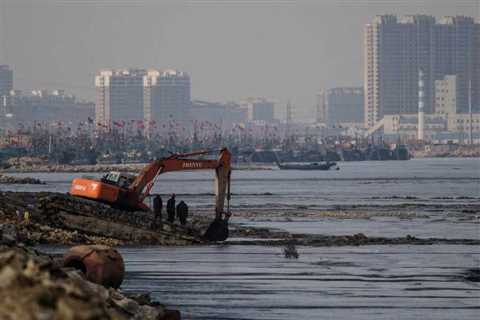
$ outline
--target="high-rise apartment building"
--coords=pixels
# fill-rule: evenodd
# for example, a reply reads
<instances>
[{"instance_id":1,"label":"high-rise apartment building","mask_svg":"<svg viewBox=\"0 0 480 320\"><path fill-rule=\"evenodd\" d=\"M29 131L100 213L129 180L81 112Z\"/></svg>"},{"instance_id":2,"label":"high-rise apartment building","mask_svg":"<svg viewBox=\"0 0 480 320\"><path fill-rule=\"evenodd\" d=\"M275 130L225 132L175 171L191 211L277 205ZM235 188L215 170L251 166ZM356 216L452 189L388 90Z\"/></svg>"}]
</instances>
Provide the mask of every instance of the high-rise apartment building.
<instances>
[{"instance_id":1,"label":"high-rise apartment building","mask_svg":"<svg viewBox=\"0 0 480 320\"><path fill-rule=\"evenodd\" d=\"M143 78L146 73L144 69L123 69L119 70L102 70L95 76L95 84L97 97L96 101L95 112L96 123L101 126L106 127L110 126L115 122L126 122L134 120L139 121L143 121L143 98L144 94L143 85Z\"/></svg>"},{"instance_id":2,"label":"high-rise apartment building","mask_svg":"<svg viewBox=\"0 0 480 320\"><path fill-rule=\"evenodd\" d=\"M149 70L143 78L144 94L144 114L146 123L151 124L157 122L167 121L171 119L180 120L184 120L188 119L189 110L191 103L191 95L190 78L187 73L175 70L167 70L163 71L153 70Z\"/></svg>"},{"instance_id":3,"label":"high-rise apartment building","mask_svg":"<svg viewBox=\"0 0 480 320\"><path fill-rule=\"evenodd\" d=\"M468 112L469 96L469 87L478 82L480 75L474 72L474 58L480 50L479 43L475 44L475 34L477 26L471 17L456 16L458 17L444 17L440 19L434 30L434 45L436 56L434 69L436 79L440 79L446 75L457 75L457 113L464 113Z\"/></svg>"},{"instance_id":4,"label":"high-rise apartment building","mask_svg":"<svg viewBox=\"0 0 480 320\"><path fill-rule=\"evenodd\" d=\"M120 70L103 70L98 73L95 78L97 97L95 112L96 116L96 121L100 126L108 127L116 123L121 125L132 120L142 124L136 127L144 127L148 128L155 122L167 121L171 119L187 119L190 105L190 79L187 73L174 70L159 71L154 69L122 69Z\"/></svg>"},{"instance_id":5,"label":"high-rise apartment building","mask_svg":"<svg viewBox=\"0 0 480 320\"><path fill-rule=\"evenodd\" d=\"M473 40L474 38L474 48L477 48L474 50L473 63L473 75L471 84L472 88L472 94L471 98L472 108L474 112L480 113L480 20L477 20L477 23L475 24L474 33Z\"/></svg>"},{"instance_id":6,"label":"high-rise apartment building","mask_svg":"<svg viewBox=\"0 0 480 320\"><path fill-rule=\"evenodd\" d=\"M480 42L477 38L478 26L471 17L445 17L436 22L434 17L423 15L404 16L400 18L390 15L376 16L372 23L365 26L365 72L364 76L365 94L365 127L373 127L384 115L414 113L418 112L418 71L422 69L424 76L424 103L425 113L433 113L435 104L435 80L443 79L444 75L457 75L457 107L459 112L465 112L468 108L468 89L471 82L473 87L472 96L475 100L478 95L477 90L480 74L472 70L479 67L475 58L480 50Z\"/></svg>"}]
</instances>

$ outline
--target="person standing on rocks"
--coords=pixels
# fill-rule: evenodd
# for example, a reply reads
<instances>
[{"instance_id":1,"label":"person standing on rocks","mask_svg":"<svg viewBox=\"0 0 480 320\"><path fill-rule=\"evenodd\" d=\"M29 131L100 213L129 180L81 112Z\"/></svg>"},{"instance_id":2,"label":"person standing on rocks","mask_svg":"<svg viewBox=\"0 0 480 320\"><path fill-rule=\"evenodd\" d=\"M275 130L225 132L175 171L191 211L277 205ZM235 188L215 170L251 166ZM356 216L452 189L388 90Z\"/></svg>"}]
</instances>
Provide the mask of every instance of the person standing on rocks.
<instances>
[{"instance_id":1,"label":"person standing on rocks","mask_svg":"<svg viewBox=\"0 0 480 320\"><path fill-rule=\"evenodd\" d=\"M182 226L186 225L188 214L188 207L186 203L183 200L178 204L177 209L177 216Z\"/></svg>"},{"instance_id":2,"label":"person standing on rocks","mask_svg":"<svg viewBox=\"0 0 480 320\"><path fill-rule=\"evenodd\" d=\"M161 229L162 223L162 214L163 204L161 196L157 194L154 198L153 201L153 205L154 217L152 225L152 229L156 229L159 225Z\"/></svg>"},{"instance_id":3,"label":"person standing on rocks","mask_svg":"<svg viewBox=\"0 0 480 320\"><path fill-rule=\"evenodd\" d=\"M175 194L172 194L171 198L167 201L167 208L168 222L173 223L175 219Z\"/></svg>"}]
</instances>

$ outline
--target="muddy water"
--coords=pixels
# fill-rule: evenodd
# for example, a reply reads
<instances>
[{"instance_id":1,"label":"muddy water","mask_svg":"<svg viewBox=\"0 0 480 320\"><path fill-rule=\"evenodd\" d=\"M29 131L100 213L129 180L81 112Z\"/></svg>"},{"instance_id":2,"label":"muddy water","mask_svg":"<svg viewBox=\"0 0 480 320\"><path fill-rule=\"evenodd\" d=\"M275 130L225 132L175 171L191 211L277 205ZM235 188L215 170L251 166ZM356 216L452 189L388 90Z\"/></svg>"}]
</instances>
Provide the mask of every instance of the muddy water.
<instances>
[{"instance_id":1,"label":"muddy water","mask_svg":"<svg viewBox=\"0 0 480 320\"><path fill-rule=\"evenodd\" d=\"M123 290L133 292L151 292L155 299L182 311L183 319L269 319L446 319L477 319L480 312L480 284L465 280L463 274L467 268L480 267L480 248L458 245L402 246L334 247L324 248L298 247L299 260L284 259L281 248L257 246L208 246L173 248L157 247L120 249L126 263L126 278L122 286ZM51 252L63 252L64 248L56 247L43 247L40 249Z\"/></svg>"},{"instance_id":2,"label":"muddy water","mask_svg":"<svg viewBox=\"0 0 480 320\"><path fill-rule=\"evenodd\" d=\"M480 312L480 284L467 281L461 275L467 268L480 267L480 249L475 246L452 245L408 246L391 246L337 247L324 248L299 247L300 260L285 260L279 247L247 246L215 246L172 248L121 248L126 264L127 276L123 288L129 291L151 291L157 300L180 309L186 319L477 319ZM283 228L293 232L319 234L349 234L362 232L369 236L403 236L459 238L478 239L480 234L479 211L463 210L463 206L480 204L480 159L423 159L407 161L342 163L340 171L314 172L269 170L255 171L234 171L232 208L234 213L233 221L262 226ZM207 172L169 174L161 176L153 191L165 194L175 191L182 200L187 200L195 213L195 208L209 208L212 203L212 174ZM408 205L410 211L420 216L406 219L401 216L378 215L364 219L343 219L332 217L295 218L295 211L338 210L338 206L366 205L383 212L395 211ZM35 174L49 183L45 186L0 186L0 190L37 191L67 191L72 178L78 174L49 174ZM262 216L262 212L273 212L285 210L291 214L289 221ZM247 219L241 215L235 216L235 212L259 212L258 217ZM63 251L50 246L49 251Z\"/></svg>"},{"instance_id":3,"label":"muddy water","mask_svg":"<svg viewBox=\"0 0 480 320\"><path fill-rule=\"evenodd\" d=\"M404 319L477 319L480 311L480 285L464 281L461 275L465 268L479 265L480 249L461 246L385 246L330 248L299 248L300 260L288 260L282 257L280 248L266 247L218 246L220 247L123 249L122 253L126 259L128 273L124 288L128 290L151 290L155 297L168 304L178 306L188 319Z\"/></svg>"}]
</instances>

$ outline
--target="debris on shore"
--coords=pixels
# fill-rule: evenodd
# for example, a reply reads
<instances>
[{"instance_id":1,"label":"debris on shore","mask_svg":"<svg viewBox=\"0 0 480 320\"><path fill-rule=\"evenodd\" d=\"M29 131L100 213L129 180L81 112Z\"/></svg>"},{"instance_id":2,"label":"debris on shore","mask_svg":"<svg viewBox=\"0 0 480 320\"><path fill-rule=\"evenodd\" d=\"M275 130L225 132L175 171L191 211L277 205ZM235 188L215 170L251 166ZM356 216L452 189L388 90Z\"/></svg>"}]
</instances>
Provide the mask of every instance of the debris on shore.
<instances>
[{"instance_id":1,"label":"debris on shore","mask_svg":"<svg viewBox=\"0 0 480 320\"><path fill-rule=\"evenodd\" d=\"M46 183L38 179L29 177L17 177L0 174L0 184L44 184Z\"/></svg>"},{"instance_id":2,"label":"debris on shore","mask_svg":"<svg viewBox=\"0 0 480 320\"><path fill-rule=\"evenodd\" d=\"M72 268L63 268L59 260L51 256L20 245L2 243L2 239L0 235L0 297L0 319L86 319L116 319L121 320L125 319L170 320L180 319L180 313L175 310L169 310L164 306L158 303L152 303L148 295L126 295L119 290L104 287L86 280L81 272Z\"/></svg>"}]
</instances>

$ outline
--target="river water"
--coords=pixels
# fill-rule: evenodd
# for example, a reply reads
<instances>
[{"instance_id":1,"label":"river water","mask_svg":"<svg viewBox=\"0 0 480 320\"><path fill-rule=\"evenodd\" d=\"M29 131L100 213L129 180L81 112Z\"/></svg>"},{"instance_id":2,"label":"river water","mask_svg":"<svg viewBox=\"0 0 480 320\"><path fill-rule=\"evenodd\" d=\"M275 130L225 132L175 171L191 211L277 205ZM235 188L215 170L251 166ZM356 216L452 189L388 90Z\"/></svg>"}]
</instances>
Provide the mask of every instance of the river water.
<instances>
[{"instance_id":1,"label":"river water","mask_svg":"<svg viewBox=\"0 0 480 320\"><path fill-rule=\"evenodd\" d=\"M299 247L300 258L296 260L285 260L280 247L219 245L213 246L170 248L155 247L143 248L120 248L126 263L127 273L123 288L128 291L151 291L155 299L181 310L185 319L476 319L480 312L480 284L464 280L462 274L468 268L480 267L480 247L463 245L330 247L324 248ZM471 204L480 204L480 159L416 159L407 161L340 163L341 170L328 172L264 170L246 171L234 171L232 179L232 213L249 211L268 212L287 210L291 215L288 220L264 218L250 219L234 216L231 221L254 225L283 228L292 232L318 234L350 234L362 232L369 236L404 236L408 234L421 237L480 238L479 212L457 212L454 208ZM213 175L209 172L171 173L161 176L153 191L163 194L174 192L194 209L210 208L213 201ZM367 205L394 211L406 205L417 206L420 218L404 219L394 216L380 216L367 219L307 218L295 218L295 211L333 210L346 205ZM0 186L2 190L31 191L67 191L72 178L79 174L47 173L34 176L47 181L47 186ZM63 248L48 247L48 251L62 251ZM435 205L447 206L447 209L435 210Z\"/></svg>"}]
</instances>

